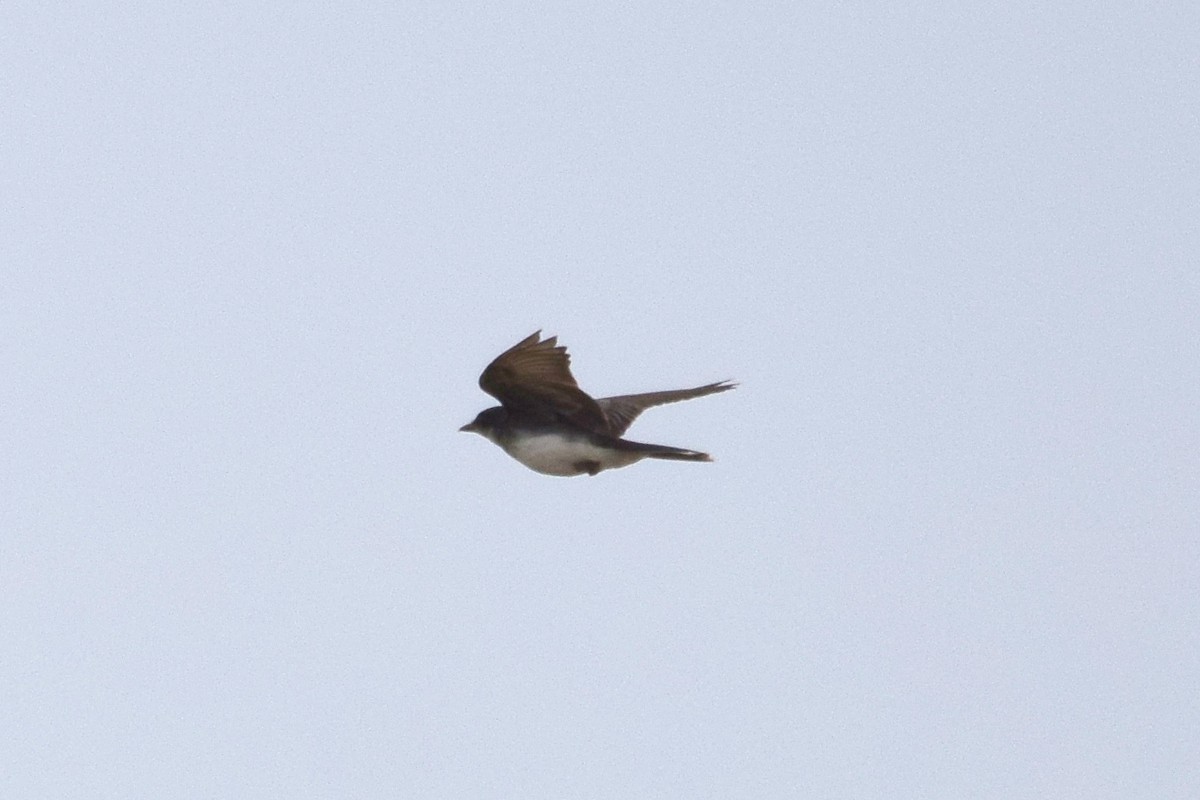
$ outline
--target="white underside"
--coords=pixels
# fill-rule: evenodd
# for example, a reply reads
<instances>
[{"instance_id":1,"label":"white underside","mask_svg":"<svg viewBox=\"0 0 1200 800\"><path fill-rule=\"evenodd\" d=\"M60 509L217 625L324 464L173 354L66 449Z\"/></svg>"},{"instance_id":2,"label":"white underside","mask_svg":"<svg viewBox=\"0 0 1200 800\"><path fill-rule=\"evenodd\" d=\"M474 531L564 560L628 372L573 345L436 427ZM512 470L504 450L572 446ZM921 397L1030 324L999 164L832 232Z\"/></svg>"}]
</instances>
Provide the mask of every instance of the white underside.
<instances>
[{"instance_id":1,"label":"white underside","mask_svg":"<svg viewBox=\"0 0 1200 800\"><path fill-rule=\"evenodd\" d=\"M508 454L529 468L543 474L555 476L575 476L587 471L579 467L580 462L597 462L604 469L623 467L634 463L645 456L641 453L615 451L598 447L582 440L568 440L552 435L541 435L529 437L523 437L517 441L507 442L497 442Z\"/></svg>"}]
</instances>

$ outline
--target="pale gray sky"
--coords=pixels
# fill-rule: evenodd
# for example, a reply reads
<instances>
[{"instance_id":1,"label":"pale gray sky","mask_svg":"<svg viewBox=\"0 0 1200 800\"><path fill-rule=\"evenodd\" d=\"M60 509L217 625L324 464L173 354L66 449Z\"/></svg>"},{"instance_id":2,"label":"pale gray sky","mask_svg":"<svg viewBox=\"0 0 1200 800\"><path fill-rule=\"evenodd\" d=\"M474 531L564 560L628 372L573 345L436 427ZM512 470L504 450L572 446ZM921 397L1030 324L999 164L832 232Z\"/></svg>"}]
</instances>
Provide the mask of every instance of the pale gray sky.
<instances>
[{"instance_id":1,"label":"pale gray sky","mask_svg":"<svg viewBox=\"0 0 1200 800\"><path fill-rule=\"evenodd\" d=\"M1 264L0 431L0 796L7 798L1154 798L1200 797L1200 61L1200 14L1192 4L512 4L382 3L50 5L19 1L0 6ZM740 390L646 413L630 436L714 453L714 465L650 462L591 478L540 477L458 427L491 402L474 383L490 358L539 327L570 346L581 386L601 395L739 379Z\"/></svg>"}]
</instances>

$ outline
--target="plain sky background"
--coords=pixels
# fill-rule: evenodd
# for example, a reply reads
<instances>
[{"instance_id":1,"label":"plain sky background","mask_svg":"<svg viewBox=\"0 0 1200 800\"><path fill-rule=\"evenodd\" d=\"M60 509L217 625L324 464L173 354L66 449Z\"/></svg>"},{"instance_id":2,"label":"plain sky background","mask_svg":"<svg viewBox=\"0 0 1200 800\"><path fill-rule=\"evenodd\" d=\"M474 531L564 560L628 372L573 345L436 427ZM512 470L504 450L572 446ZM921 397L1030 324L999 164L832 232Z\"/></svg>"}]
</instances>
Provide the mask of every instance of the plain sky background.
<instances>
[{"instance_id":1,"label":"plain sky background","mask_svg":"<svg viewBox=\"0 0 1200 800\"><path fill-rule=\"evenodd\" d=\"M0 409L0 797L21 798L1197 798L1200 792L1200 19L1195 3L191 3L5 3L1 6ZM458 428L491 402L475 384L490 358L539 327L568 344L582 388L600 396L739 379L740 390L646 413L630 437L710 451L716 464L648 462L593 478L544 478Z\"/></svg>"}]
</instances>

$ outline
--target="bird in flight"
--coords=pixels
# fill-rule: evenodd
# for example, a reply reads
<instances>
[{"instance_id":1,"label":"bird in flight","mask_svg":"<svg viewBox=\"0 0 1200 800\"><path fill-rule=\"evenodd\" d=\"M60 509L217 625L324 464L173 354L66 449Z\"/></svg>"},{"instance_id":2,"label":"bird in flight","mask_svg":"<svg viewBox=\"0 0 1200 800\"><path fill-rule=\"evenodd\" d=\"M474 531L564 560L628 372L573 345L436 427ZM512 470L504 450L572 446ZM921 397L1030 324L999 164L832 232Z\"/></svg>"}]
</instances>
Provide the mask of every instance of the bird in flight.
<instances>
[{"instance_id":1,"label":"bird in flight","mask_svg":"<svg viewBox=\"0 0 1200 800\"><path fill-rule=\"evenodd\" d=\"M542 340L539 330L494 359L480 376L479 386L502 404L485 410L459 431L479 433L527 467L542 474L556 476L595 475L604 470L624 467L646 458L686 461L712 461L707 453L670 446L640 443L621 438L634 420L647 408L726 391L737 385L728 380L693 388L600 398L591 397L580 389L569 369L570 357L554 336Z\"/></svg>"}]
</instances>

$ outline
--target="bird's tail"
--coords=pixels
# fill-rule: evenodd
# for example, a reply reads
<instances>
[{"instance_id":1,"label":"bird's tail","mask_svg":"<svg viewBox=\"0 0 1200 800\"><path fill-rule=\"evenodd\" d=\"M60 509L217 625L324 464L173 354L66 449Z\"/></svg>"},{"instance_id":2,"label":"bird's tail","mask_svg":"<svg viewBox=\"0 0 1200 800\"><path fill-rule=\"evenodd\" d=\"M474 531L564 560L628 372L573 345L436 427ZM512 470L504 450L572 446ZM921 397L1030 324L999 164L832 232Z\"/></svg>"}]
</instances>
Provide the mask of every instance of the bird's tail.
<instances>
[{"instance_id":1,"label":"bird's tail","mask_svg":"<svg viewBox=\"0 0 1200 800\"><path fill-rule=\"evenodd\" d=\"M697 451L663 445L646 444L624 440L620 440L624 449L630 450L642 453L649 458L668 460L703 462L712 462L712 458L709 454Z\"/></svg>"}]
</instances>

